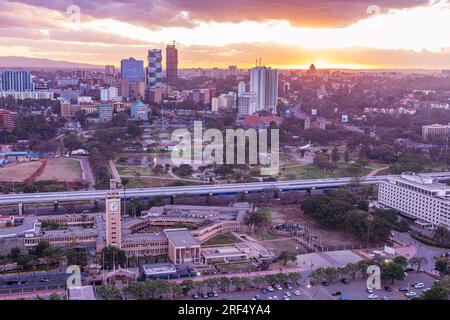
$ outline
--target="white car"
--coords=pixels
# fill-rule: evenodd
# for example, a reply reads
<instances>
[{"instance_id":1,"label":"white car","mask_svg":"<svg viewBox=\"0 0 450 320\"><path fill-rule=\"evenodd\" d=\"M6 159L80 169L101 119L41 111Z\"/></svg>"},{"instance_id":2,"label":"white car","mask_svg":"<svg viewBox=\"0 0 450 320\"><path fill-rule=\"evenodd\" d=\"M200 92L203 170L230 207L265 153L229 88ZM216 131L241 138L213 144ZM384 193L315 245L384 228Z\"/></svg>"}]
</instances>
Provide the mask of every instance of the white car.
<instances>
[{"instance_id":1,"label":"white car","mask_svg":"<svg viewBox=\"0 0 450 320\"><path fill-rule=\"evenodd\" d=\"M293 292L294 294L294 295L298 296L302 295L301 294L299 290L297 290Z\"/></svg>"},{"instance_id":2,"label":"white car","mask_svg":"<svg viewBox=\"0 0 450 320\"><path fill-rule=\"evenodd\" d=\"M430 288L425 288L421 291L425 293L426 292L430 291L432 289Z\"/></svg>"},{"instance_id":3,"label":"white car","mask_svg":"<svg viewBox=\"0 0 450 320\"><path fill-rule=\"evenodd\" d=\"M287 293L286 291L284 295L288 297L291 297L291 293L287 291Z\"/></svg>"},{"instance_id":4,"label":"white car","mask_svg":"<svg viewBox=\"0 0 450 320\"><path fill-rule=\"evenodd\" d=\"M368 297L368 299L378 299L378 296L374 294L369 294Z\"/></svg>"},{"instance_id":5,"label":"white car","mask_svg":"<svg viewBox=\"0 0 450 320\"><path fill-rule=\"evenodd\" d=\"M285 296L284 295L283 300L289 300L291 299L287 296Z\"/></svg>"},{"instance_id":6,"label":"white car","mask_svg":"<svg viewBox=\"0 0 450 320\"><path fill-rule=\"evenodd\" d=\"M274 291L274 288L272 286L268 286L270 287L267 287L267 291L272 292Z\"/></svg>"},{"instance_id":7,"label":"white car","mask_svg":"<svg viewBox=\"0 0 450 320\"><path fill-rule=\"evenodd\" d=\"M414 287L414 288L419 289L425 288L424 287L424 283L417 283Z\"/></svg>"},{"instance_id":8,"label":"white car","mask_svg":"<svg viewBox=\"0 0 450 320\"><path fill-rule=\"evenodd\" d=\"M273 296L273 300L278 300L278 297L277 296Z\"/></svg>"},{"instance_id":9,"label":"white car","mask_svg":"<svg viewBox=\"0 0 450 320\"><path fill-rule=\"evenodd\" d=\"M274 299L270 296L266 299L271 300L272 300Z\"/></svg>"},{"instance_id":10,"label":"white car","mask_svg":"<svg viewBox=\"0 0 450 320\"><path fill-rule=\"evenodd\" d=\"M275 286L277 290L281 291L282 289L282 287L278 284L275 285Z\"/></svg>"},{"instance_id":11,"label":"white car","mask_svg":"<svg viewBox=\"0 0 450 320\"><path fill-rule=\"evenodd\" d=\"M417 295L417 293L412 291L409 292L405 294L407 295L405 296L410 297L416 297Z\"/></svg>"}]
</instances>

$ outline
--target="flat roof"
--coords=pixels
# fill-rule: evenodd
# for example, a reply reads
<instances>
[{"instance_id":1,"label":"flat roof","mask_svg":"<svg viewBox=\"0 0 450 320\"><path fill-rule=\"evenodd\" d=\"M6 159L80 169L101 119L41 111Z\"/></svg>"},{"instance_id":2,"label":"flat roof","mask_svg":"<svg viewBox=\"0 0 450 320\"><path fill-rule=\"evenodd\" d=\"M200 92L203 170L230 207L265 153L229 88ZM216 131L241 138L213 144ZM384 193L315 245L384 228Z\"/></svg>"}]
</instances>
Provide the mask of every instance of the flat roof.
<instances>
[{"instance_id":1,"label":"flat roof","mask_svg":"<svg viewBox=\"0 0 450 320\"><path fill-rule=\"evenodd\" d=\"M184 229L168 229L164 230L164 232L169 240L171 242L172 242L175 247L185 247L200 246L199 242L198 242L186 228L182 228Z\"/></svg>"},{"instance_id":2,"label":"flat roof","mask_svg":"<svg viewBox=\"0 0 450 320\"><path fill-rule=\"evenodd\" d=\"M143 271L145 275L153 275L172 274L177 272L177 271L174 265L165 263L166 264L146 264L142 266Z\"/></svg>"}]
</instances>

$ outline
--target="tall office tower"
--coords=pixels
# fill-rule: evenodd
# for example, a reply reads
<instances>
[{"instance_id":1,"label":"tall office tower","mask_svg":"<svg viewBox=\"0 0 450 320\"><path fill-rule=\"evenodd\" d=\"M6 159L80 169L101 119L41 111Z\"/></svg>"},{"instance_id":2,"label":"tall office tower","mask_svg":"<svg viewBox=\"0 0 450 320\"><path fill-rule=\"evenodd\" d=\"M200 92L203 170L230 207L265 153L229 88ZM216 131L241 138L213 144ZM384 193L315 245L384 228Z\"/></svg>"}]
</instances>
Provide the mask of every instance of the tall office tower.
<instances>
[{"instance_id":1,"label":"tall office tower","mask_svg":"<svg viewBox=\"0 0 450 320\"><path fill-rule=\"evenodd\" d=\"M250 115L256 112L256 96L254 92L245 92L239 97L238 114L238 115L243 116Z\"/></svg>"},{"instance_id":2,"label":"tall office tower","mask_svg":"<svg viewBox=\"0 0 450 320\"><path fill-rule=\"evenodd\" d=\"M108 76L114 76L115 74L115 69L114 65L106 65L105 68L105 74Z\"/></svg>"},{"instance_id":3,"label":"tall office tower","mask_svg":"<svg viewBox=\"0 0 450 320\"><path fill-rule=\"evenodd\" d=\"M119 193L115 189L115 181L111 183L111 189L106 195L105 203L106 207L106 242L107 246L113 246L111 247L121 248L121 204L120 197Z\"/></svg>"},{"instance_id":4,"label":"tall office tower","mask_svg":"<svg viewBox=\"0 0 450 320\"><path fill-rule=\"evenodd\" d=\"M275 114L278 101L278 70L260 66L250 69L250 91L256 93L256 111L267 110L271 110L272 113Z\"/></svg>"},{"instance_id":5,"label":"tall office tower","mask_svg":"<svg viewBox=\"0 0 450 320\"><path fill-rule=\"evenodd\" d=\"M154 49L151 50L148 50L148 54L147 58L148 62L147 73L147 86L152 87L154 87L162 83L162 50Z\"/></svg>"},{"instance_id":6,"label":"tall office tower","mask_svg":"<svg viewBox=\"0 0 450 320\"><path fill-rule=\"evenodd\" d=\"M246 83L244 81L240 81L238 85L238 97L239 97L244 93L246 92Z\"/></svg>"},{"instance_id":7,"label":"tall office tower","mask_svg":"<svg viewBox=\"0 0 450 320\"><path fill-rule=\"evenodd\" d=\"M144 62L141 60L137 60L133 58L128 58L130 59L125 59L121 61L121 79L127 81L131 83L141 82L145 82L144 67Z\"/></svg>"},{"instance_id":8,"label":"tall office tower","mask_svg":"<svg viewBox=\"0 0 450 320\"><path fill-rule=\"evenodd\" d=\"M170 86L171 85L175 84L178 78L178 51L175 46L175 41L173 45L167 45L166 50L166 74L167 82Z\"/></svg>"},{"instance_id":9,"label":"tall office tower","mask_svg":"<svg viewBox=\"0 0 450 320\"><path fill-rule=\"evenodd\" d=\"M31 74L26 71L5 71L1 74L0 85L1 83L0 91L17 91L21 92L26 91L34 91L35 89L32 79Z\"/></svg>"}]
</instances>

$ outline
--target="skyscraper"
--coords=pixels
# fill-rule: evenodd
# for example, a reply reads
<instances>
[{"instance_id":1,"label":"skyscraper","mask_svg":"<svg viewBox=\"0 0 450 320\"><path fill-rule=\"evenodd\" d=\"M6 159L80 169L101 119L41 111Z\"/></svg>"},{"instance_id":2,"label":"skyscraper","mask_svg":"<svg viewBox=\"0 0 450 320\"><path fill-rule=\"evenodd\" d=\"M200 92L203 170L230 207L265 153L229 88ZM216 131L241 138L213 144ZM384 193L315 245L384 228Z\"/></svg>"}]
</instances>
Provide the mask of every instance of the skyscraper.
<instances>
[{"instance_id":1,"label":"skyscraper","mask_svg":"<svg viewBox=\"0 0 450 320\"><path fill-rule=\"evenodd\" d=\"M242 116L251 115L256 112L256 97L254 92L245 92L239 97L238 114L240 116Z\"/></svg>"},{"instance_id":2,"label":"skyscraper","mask_svg":"<svg viewBox=\"0 0 450 320\"><path fill-rule=\"evenodd\" d=\"M34 85L30 73L26 71L5 71L1 74L0 81L0 91L34 91Z\"/></svg>"},{"instance_id":3,"label":"skyscraper","mask_svg":"<svg viewBox=\"0 0 450 320\"><path fill-rule=\"evenodd\" d=\"M257 67L250 69L250 92L254 92L256 97L256 111L267 110L271 110L272 113L276 113L276 108L278 101L278 70L266 67L258 66Z\"/></svg>"},{"instance_id":4,"label":"skyscraper","mask_svg":"<svg viewBox=\"0 0 450 320\"><path fill-rule=\"evenodd\" d=\"M145 80L144 69L144 64L142 60L137 60L133 58L128 58L130 59L125 59L121 61L121 79L127 81L131 83L140 82L144 82Z\"/></svg>"},{"instance_id":5,"label":"skyscraper","mask_svg":"<svg viewBox=\"0 0 450 320\"><path fill-rule=\"evenodd\" d=\"M167 82L170 86L171 85L175 84L177 79L178 79L178 51L175 46L175 43L171 45L167 45L166 50L166 74Z\"/></svg>"},{"instance_id":6,"label":"skyscraper","mask_svg":"<svg viewBox=\"0 0 450 320\"><path fill-rule=\"evenodd\" d=\"M162 50L154 49L151 50L148 50L148 54L147 58L148 62L147 73L147 86L152 87L154 87L162 83Z\"/></svg>"}]
</instances>

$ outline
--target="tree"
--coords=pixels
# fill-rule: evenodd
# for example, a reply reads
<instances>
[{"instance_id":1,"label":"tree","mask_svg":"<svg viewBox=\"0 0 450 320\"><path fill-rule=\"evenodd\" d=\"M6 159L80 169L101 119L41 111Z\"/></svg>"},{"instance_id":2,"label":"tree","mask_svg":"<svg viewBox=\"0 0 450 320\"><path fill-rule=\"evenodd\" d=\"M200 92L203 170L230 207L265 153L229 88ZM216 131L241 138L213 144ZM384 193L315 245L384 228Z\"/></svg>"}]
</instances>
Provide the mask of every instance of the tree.
<instances>
[{"instance_id":1,"label":"tree","mask_svg":"<svg viewBox=\"0 0 450 320\"><path fill-rule=\"evenodd\" d=\"M448 285L447 285L443 283L437 283L432 286L430 290L422 294L420 298L423 300L448 300L448 298L450 291Z\"/></svg>"},{"instance_id":2,"label":"tree","mask_svg":"<svg viewBox=\"0 0 450 320\"><path fill-rule=\"evenodd\" d=\"M63 138L63 143L65 147L66 148L70 151L68 152L81 148L83 142L82 141L78 134L74 133L70 133L70 134Z\"/></svg>"},{"instance_id":3,"label":"tree","mask_svg":"<svg viewBox=\"0 0 450 320\"><path fill-rule=\"evenodd\" d=\"M350 160L350 154L347 148L344 153L344 159L345 163L348 163Z\"/></svg>"},{"instance_id":4,"label":"tree","mask_svg":"<svg viewBox=\"0 0 450 320\"><path fill-rule=\"evenodd\" d=\"M426 257L421 256L417 256L410 259L409 262L411 266L416 266L416 269L418 273L421 270L422 266L422 265L427 264L428 261Z\"/></svg>"},{"instance_id":5,"label":"tree","mask_svg":"<svg viewBox=\"0 0 450 320\"><path fill-rule=\"evenodd\" d=\"M139 136L143 134L143 129L139 126L133 123L130 123L127 128L127 132L130 136L134 138Z\"/></svg>"},{"instance_id":6,"label":"tree","mask_svg":"<svg viewBox=\"0 0 450 320\"><path fill-rule=\"evenodd\" d=\"M295 262L297 258L297 256L293 252L284 250L280 253L277 259L281 261L283 261L283 266L285 266L289 260L290 261Z\"/></svg>"},{"instance_id":7,"label":"tree","mask_svg":"<svg viewBox=\"0 0 450 320\"><path fill-rule=\"evenodd\" d=\"M336 148L338 147L334 147L332 150L331 159L334 162L338 162L340 159L340 154L338 149Z\"/></svg>"},{"instance_id":8,"label":"tree","mask_svg":"<svg viewBox=\"0 0 450 320\"><path fill-rule=\"evenodd\" d=\"M390 281L393 285L395 280L403 280L405 276L404 269L402 266L394 262L386 262L388 263L384 263L381 269L381 279L386 281Z\"/></svg>"},{"instance_id":9,"label":"tree","mask_svg":"<svg viewBox=\"0 0 450 320\"><path fill-rule=\"evenodd\" d=\"M191 290L195 287L194 282L193 280L187 279L188 280L184 280L181 284L182 291L185 296L187 296Z\"/></svg>"},{"instance_id":10,"label":"tree","mask_svg":"<svg viewBox=\"0 0 450 320\"><path fill-rule=\"evenodd\" d=\"M401 256L398 256L393 259L393 261L394 263L399 265L404 269L407 265L408 261L405 257Z\"/></svg>"},{"instance_id":11,"label":"tree","mask_svg":"<svg viewBox=\"0 0 450 320\"><path fill-rule=\"evenodd\" d=\"M56 293L52 293L49 297L49 300L62 300L60 295Z\"/></svg>"},{"instance_id":12,"label":"tree","mask_svg":"<svg viewBox=\"0 0 450 320\"><path fill-rule=\"evenodd\" d=\"M450 238L450 231L448 230L443 226L439 226L434 230L433 235L433 239L440 243L448 243Z\"/></svg>"},{"instance_id":13,"label":"tree","mask_svg":"<svg viewBox=\"0 0 450 320\"><path fill-rule=\"evenodd\" d=\"M121 295L119 290L116 286L108 284L107 284L96 288L97 297L101 299L102 300L121 300Z\"/></svg>"}]
</instances>

